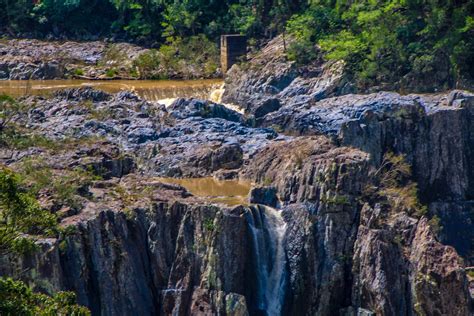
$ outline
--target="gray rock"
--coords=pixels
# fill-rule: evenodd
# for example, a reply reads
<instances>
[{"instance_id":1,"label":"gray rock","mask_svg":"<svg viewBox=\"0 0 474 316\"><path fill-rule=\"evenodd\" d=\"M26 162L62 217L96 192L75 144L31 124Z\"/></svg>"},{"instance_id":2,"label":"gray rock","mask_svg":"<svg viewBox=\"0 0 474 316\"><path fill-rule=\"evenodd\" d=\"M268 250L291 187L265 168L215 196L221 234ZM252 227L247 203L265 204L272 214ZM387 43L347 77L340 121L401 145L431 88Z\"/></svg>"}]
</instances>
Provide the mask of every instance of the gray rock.
<instances>
[{"instance_id":1,"label":"gray rock","mask_svg":"<svg viewBox=\"0 0 474 316\"><path fill-rule=\"evenodd\" d=\"M252 188L249 194L249 202L252 203L266 205L272 207L276 207L278 202L277 193L277 191L275 187L256 187Z\"/></svg>"}]
</instances>

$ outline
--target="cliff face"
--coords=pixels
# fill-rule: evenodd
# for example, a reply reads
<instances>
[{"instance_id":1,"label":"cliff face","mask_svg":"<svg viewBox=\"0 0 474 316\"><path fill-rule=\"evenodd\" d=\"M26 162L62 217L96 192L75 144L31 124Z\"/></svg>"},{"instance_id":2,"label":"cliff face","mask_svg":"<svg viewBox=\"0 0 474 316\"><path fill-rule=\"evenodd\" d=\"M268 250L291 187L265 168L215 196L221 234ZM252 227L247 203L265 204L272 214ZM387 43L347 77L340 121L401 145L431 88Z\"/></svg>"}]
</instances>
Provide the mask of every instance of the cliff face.
<instances>
[{"instance_id":1,"label":"cliff face","mask_svg":"<svg viewBox=\"0 0 474 316\"><path fill-rule=\"evenodd\" d=\"M246 169L246 175L258 180L262 178L269 179L276 187L282 203L291 203L284 208L285 218L289 221L288 244L288 260L290 277L288 306L290 314L312 314L331 315L344 311L350 314L362 308L381 315L391 315L395 314L412 315L419 313L430 315L471 315L471 299L468 292L468 281L465 275L463 261L452 247L441 245L424 217L420 219L386 205L364 203L363 191L372 176L369 172L372 163L368 154L352 148L332 146L327 138L319 136L300 138L290 144L279 144L261 151ZM308 262L316 263L308 266Z\"/></svg>"},{"instance_id":2,"label":"cliff face","mask_svg":"<svg viewBox=\"0 0 474 316\"><path fill-rule=\"evenodd\" d=\"M190 206L178 203L169 204L161 203L153 206L149 209L135 209L135 218L128 218L124 213L111 210L97 210L98 214L91 218L79 222L74 233L62 240L46 240L41 242L42 250L34 256L23 259L11 258L2 264L2 274L18 275L34 283L38 289L49 291L68 289L77 293L79 302L91 308L93 315L127 315L186 314L201 310L214 313L229 314L246 314L246 305L244 295L251 281L248 261L251 257L249 235L244 216L245 209L227 210L209 206Z\"/></svg>"},{"instance_id":3,"label":"cliff face","mask_svg":"<svg viewBox=\"0 0 474 316\"><path fill-rule=\"evenodd\" d=\"M10 275L23 279L41 291L71 290L77 292L79 302L89 307L95 315L249 315L473 315L465 266L472 261L472 231L471 227L473 166L472 94L462 92L433 95L401 95L394 93L334 96L338 90L321 94L316 91L333 79L311 77L312 86L289 67L270 81L284 92L258 100L248 99L251 94L262 95L250 89L247 96L234 94L235 100L247 99L242 105L250 114L243 116L218 104L197 100L178 100L168 108L141 100L129 92L110 95L90 89L69 90L48 98L28 98L23 100L36 106L26 115L15 117L15 122L27 126L30 132L59 141L65 138L90 140L61 150L52 151L43 148L1 149L0 162L20 171L25 157L40 157L57 174L74 166L89 169L103 177L79 191L81 203L69 211L46 199L45 206L51 206L61 214L61 225L74 227L57 239L40 239L41 250L23 257L5 256L1 258L0 275ZM258 204L232 207L194 196L180 186L165 184L157 176L186 177L210 176L247 179L255 184L250 199ZM410 203L392 203L388 196L392 190L377 183L387 152L404 156L411 169L410 181L418 184L418 188L409 192ZM413 199L428 206L427 213L413 211ZM256 80L253 87L265 90L263 82ZM277 61L262 66L270 71ZM440 219L440 227L435 227L434 214ZM257 111L252 106L262 101Z\"/></svg>"}]
</instances>

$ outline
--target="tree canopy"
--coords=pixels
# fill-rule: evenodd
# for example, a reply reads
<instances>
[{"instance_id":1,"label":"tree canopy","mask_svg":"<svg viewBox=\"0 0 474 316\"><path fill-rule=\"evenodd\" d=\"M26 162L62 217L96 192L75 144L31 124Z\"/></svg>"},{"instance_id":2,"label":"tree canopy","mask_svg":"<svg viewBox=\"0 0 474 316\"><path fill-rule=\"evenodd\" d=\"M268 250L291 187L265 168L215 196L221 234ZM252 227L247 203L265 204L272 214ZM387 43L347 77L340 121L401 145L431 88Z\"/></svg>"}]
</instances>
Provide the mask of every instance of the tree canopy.
<instances>
[{"instance_id":1,"label":"tree canopy","mask_svg":"<svg viewBox=\"0 0 474 316\"><path fill-rule=\"evenodd\" d=\"M92 37L113 37L157 47L190 37L203 36L217 45L219 35L226 33L242 33L253 39L269 39L285 31L297 39L288 52L289 58L306 64L316 57L315 44L323 50L327 60L345 60L358 86L365 87L388 84L401 89L414 83L423 90L429 90L432 82L442 82L445 87L459 86L459 82L474 80L474 2L469 0L356 0L352 1L330 0L73 0L0 0L0 29L5 34L28 34L32 36L44 36L48 34L58 37L88 38Z\"/></svg>"}]
</instances>

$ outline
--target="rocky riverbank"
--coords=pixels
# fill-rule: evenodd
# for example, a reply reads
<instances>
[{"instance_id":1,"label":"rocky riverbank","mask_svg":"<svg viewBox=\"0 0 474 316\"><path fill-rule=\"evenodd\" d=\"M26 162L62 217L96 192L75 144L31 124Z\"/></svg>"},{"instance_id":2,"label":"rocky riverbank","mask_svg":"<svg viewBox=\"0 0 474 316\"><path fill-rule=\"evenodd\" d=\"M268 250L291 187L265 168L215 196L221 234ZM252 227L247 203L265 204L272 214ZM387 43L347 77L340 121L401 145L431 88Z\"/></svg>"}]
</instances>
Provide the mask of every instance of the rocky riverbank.
<instances>
[{"instance_id":1,"label":"rocky riverbank","mask_svg":"<svg viewBox=\"0 0 474 316\"><path fill-rule=\"evenodd\" d=\"M38 239L39 249L25 256L7 255L0 257L0 275L14 276L49 294L62 289L77 292L79 303L89 307L94 315L431 315L473 315L472 240L474 145L474 95L463 90L429 95L402 95L391 92L350 94L352 87L337 70L338 64L324 65L310 73L299 74L274 60L245 72L247 77L227 83L224 99L245 110L243 115L223 105L196 99L179 99L169 106L147 101L130 92L111 94L89 88L63 90L49 97L31 96L19 100L31 108L15 115L0 148L0 163L22 175L30 186L42 184L36 192L41 205L59 216L64 232L55 237ZM253 182L248 205L233 206L205 197L194 196L182 186L162 182L161 177L214 177L220 179L240 179ZM233 67L229 79L244 70Z\"/></svg>"},{"instance_id":2,"label":"rocky riverbank","mask_svg":"<svg viewBox=\"0 0 474 316\"><path fill-rule=\"evenodd\" d=\"M170 56L161 58L162 54L150 49L127 43L118 43L102 41L77 42L73 41L47 41L32 39L1 39L0 44L0 80L38 80L61 79L95 79L99 80L124 79L199 79L217 77L221 74L217 69L212 73L202 70L198 66L204 67L209 65L196 65L189 61L185 63L174 56ZM168 64L162 62L166 59ZM178 48L170 48L171 51Z\"/></svg>"}]
</instances>

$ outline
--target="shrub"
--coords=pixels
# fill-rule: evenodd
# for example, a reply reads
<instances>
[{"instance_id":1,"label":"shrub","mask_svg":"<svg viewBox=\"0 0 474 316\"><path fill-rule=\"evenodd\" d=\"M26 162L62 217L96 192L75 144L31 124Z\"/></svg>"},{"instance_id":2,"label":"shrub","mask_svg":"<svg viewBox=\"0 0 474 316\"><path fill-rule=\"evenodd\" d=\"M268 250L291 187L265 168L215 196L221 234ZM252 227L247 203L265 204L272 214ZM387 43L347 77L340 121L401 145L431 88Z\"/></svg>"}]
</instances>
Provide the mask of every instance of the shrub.
<instances>
[{"instance_id":1,"label":"shrub","mask_svg":"<svg viewBox=\"0 0 474 316\"><path fill-rule=\"evenodd\" d=\"M417 184L411 180L412 175L410 166L406 161L404 155L396 155L391 152L387 152L384 156L381 164L379 168L374 174L372 178L374 183L366 189L368 196L375 196L388 202L391 207L394 211L404 211L411 215L419 217L425 215L427 211L427 207L421 204L418 198L418 191Z\"/></svg>"},{"instance_id":2,"label":"shrub","mask_svg":"<svg viewBox=\"0 0 474 316\"><path fill-rule=\"evenodd\" d=\"M115 68L110 68L108 69L107 69L105 74L106 74L107 77L112 78L116 76L117 76L118 72L119 71Z\"/></svg>"},{"instance_id":3,"label":"shrub","mask_svg":"<svg viewBox=\"0 0 474 316\"><path fill-rule=\"evenodd\" d=\"M55 235L58 229L56 216L48 211L41 208L35 198L33 194L29 193L25 188L21 186L21 180L19 176L8 169L4 167L0 167L0 254L4 254L12 252L24 253L36 248L32 236L37 235Z\"/></svg>"},{"instance_id":4,"label":"shrub","mask_svg":"<svg viewBox=\"0 0 474 316\"><path fill-rule=\"evenodd\" d=\"M84 70L80 69L81 68L76 68L75 70L74 68L73 74L76 76L84 76Z\"/></svg>"},{"instance_id":5,"label":"shrub","mask_svg":"<svg viewBox=\"0 0 474 316\"><path fill-rule=\"evenodd\" d=\"M157 50L152 49L139 55L133 62L132 70L136 72L137 77L144 79L159 79L160 77L159 71L160 63L160 56Z\"/></svg>"},{"instance_id":6,"label":"shrub","mask_svg":"<svg viewBox=\"0 0 474 316\"><path fill-rule=\"evenodd\" d=\"M27 315L50 316L72 315L77 316L88 316L90 313L87 308L76 305L76 297L74 293L70 292L60 292L51 297L44 294L36 293L24 283L20 281L16 281L10 278L0 278L0 315Z\"/></svg>"},{"instance_id":7,"label":"shrub","mask_svg":"<svg viewBox=\"0 0 474 316\"><path fill-rule=\"evenodd\" d=\"M216 226L214 223L214 219L210 218L209 218L204 221L204 225L205 229L211 232L213 232L215 230Z\"/></svg>"},{"instance_id":8,"label":"shrub","mask_svg":"<svg viewBox=\"0 0 474 316\"><path fill-rule=\"evenodd\" d=\"M210 41L208 38L202 35L193 36L183 39L178 37L170 39L167 45L162 45L159 50L159 62L165 72L166 71L165 77L180 77L185 78L210 77L216 74L219 64L219 51L216 43Z\"/></svg>"}]
</instances>

